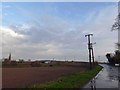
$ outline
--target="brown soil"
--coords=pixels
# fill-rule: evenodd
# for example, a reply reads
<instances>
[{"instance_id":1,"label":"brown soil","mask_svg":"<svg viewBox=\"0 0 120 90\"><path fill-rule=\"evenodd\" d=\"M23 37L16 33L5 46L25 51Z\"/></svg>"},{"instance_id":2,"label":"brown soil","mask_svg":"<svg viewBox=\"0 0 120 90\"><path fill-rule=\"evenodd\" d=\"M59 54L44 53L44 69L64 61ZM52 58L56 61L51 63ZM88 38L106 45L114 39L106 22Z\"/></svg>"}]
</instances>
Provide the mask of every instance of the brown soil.
<instances>
[{"instance_id":1,"label":"brown soil","mask_svg":"<svg viewBox=\"0 0 120 90\"><path fill-rule=\"evenodd\" d=\"M43 83L47 81L55 80L56 79L62 75L66 75L77 71L81 71L85 68L80 67L66 66L68 67L62 66L58 66L60 67L38 67L22 68L2 68L2 87L5 88L22 88L27 86L30 85L37 83Z\"/></svg>"}]
</instances>

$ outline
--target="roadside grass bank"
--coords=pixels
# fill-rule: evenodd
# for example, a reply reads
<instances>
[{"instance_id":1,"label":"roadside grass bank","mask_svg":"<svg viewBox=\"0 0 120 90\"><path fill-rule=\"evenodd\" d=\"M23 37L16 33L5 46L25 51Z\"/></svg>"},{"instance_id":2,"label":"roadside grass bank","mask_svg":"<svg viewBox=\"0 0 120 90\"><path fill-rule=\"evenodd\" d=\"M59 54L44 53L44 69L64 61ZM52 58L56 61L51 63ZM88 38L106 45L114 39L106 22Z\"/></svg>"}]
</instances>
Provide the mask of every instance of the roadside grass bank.
<instances>
[{"instance_id":1,"label":"roadside grass bank","mask_svg":"<svg viewBox=\"0 0 120 90\"><path fill-rule=\"evenodd\" d=\"M87 70L80 72L75 72L75 73L63 76L62 76L56 80L54 81L47 82L42 84L36 84L26 87L30 89L39 88L47 90L45 89L51 89L49 88L53 89L52 88L58 89L67 88L74 88L72 89L77 88L81 88L88 82L96 75L98 74L98 72L103 68L101 66L97 65L91 70Z\"/></svg>"}]
</instances>

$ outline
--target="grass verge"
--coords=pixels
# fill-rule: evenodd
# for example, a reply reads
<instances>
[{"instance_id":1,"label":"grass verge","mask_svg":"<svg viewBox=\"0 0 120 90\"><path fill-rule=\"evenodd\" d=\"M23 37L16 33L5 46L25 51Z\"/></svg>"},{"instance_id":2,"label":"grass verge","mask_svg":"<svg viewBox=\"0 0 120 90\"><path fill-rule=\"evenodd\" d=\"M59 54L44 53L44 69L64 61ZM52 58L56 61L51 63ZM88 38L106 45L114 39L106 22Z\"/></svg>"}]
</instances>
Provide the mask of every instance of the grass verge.
<instances>
[{"instance_id":1,"label":"grass verge","mask_svg":"<svg viewBox=\"0 0 120 90\"><path fill-rule=\"evenodd\" d=\"M95 68L91 70L87 70L82 72L78 72L65 76L63 76L59 78L57 79L59 80L47 82L42 84L35 84L28 87L29 88L47 88L45 89L50 88L57 88L55 89L59 88L57 89L64 88L82 88L83 86L84 85L92 79L102 68L102 67L98 65L94 67Z\"/></svg>"}]
</instances>

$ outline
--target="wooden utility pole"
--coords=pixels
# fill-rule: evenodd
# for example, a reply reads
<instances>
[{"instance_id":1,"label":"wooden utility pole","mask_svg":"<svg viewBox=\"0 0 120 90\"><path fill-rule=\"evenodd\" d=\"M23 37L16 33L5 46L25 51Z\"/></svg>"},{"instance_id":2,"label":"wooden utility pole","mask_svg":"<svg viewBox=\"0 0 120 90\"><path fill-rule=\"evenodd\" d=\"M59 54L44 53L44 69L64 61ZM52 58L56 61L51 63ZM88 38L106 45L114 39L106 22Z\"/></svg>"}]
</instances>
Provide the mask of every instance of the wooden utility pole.
<instances>
[{"instance_id":1,"label":"wooden utility pole","mask_svg":"<svg viewBox=\"0 0 120 90\"><path fill-rule=\"evenodd\" d=\"M84 36L87 37L88 37L88 47L89 53L89 57L90 69L92 69L91 56L91 48L92 50L91 43L90 36L93 36L93 34L88 34Z\"/></svg>"},{"instance_id":2,"label":"wooden utility pole","mask_svg":"<svg viewBox=\"0 0 120 90\"><path fill-rule=\"evenodd\" d=\"M95 64L95 60L94 51L93 44L96 44L96 41L95 43L91 43L91 46L92 54L93 66Z\"/></svg>"}]
</instances>

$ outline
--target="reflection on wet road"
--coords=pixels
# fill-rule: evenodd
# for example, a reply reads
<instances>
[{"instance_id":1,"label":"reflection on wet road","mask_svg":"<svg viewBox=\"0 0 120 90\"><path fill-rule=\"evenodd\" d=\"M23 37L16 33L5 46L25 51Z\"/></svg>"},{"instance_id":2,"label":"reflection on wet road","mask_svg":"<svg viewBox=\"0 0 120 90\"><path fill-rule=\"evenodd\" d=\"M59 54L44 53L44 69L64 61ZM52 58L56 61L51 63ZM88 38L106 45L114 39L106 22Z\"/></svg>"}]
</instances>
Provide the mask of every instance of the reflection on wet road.
<instances>
[{"instance_id":1,"label":"reflection on wet road","mask_svg":"<svg viewBox=\"0 0 120 90\"><path fill-rule=\"evenodd\" d=\"M84 88L91 88L91 90L97 90L97 88L117 88L115 89L120 90L120 67L116 67L110 66L106 64L99 64L104 67L90 82L86 85L85 84Z\"/></svg>"}]
</instances>

